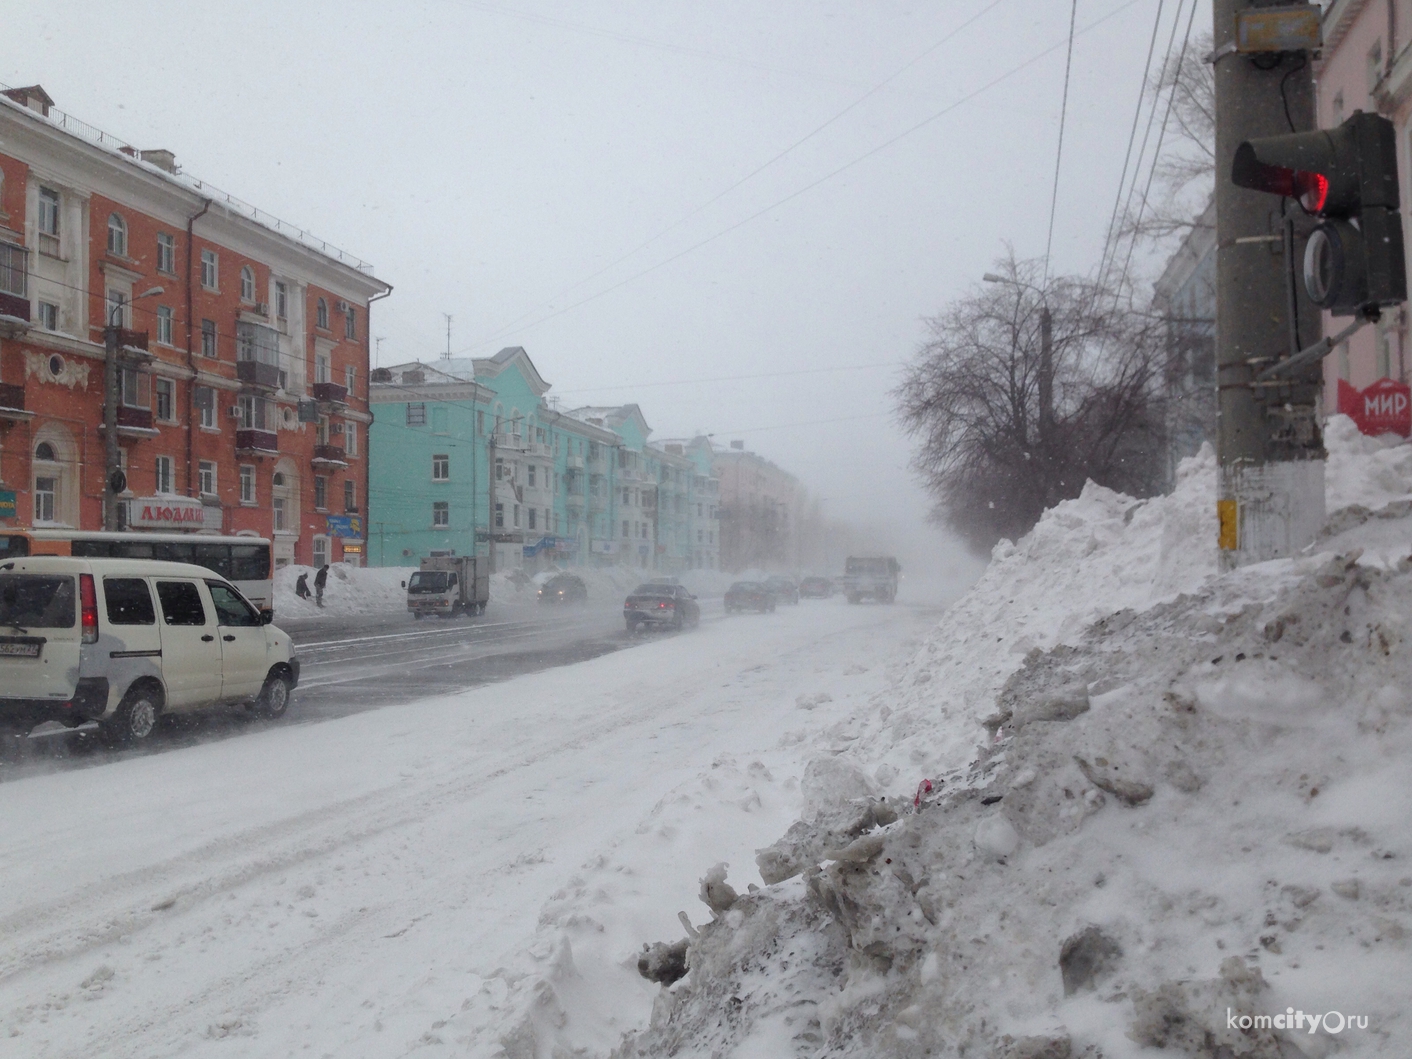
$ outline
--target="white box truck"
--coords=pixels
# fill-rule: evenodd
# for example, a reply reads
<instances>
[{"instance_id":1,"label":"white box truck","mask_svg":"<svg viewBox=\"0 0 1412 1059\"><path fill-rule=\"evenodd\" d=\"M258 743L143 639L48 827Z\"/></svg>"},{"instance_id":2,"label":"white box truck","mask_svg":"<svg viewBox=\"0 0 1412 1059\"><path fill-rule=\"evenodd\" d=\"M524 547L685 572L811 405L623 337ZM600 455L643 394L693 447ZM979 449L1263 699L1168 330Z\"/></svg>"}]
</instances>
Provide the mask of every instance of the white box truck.
<instances>
[{"instance_id":1,"label":"white box truck","mask_svg":"<svg viewBox=\"0 0 1412 1059\"><path fill-rule=\"evenodd\" d=\"M485 557L463 556L437 556L421 560L420 568L406 581L408 611L418 620L428 615L451 617L484 613L489 596L489 559Z\"/></svg>"}]
</instances>

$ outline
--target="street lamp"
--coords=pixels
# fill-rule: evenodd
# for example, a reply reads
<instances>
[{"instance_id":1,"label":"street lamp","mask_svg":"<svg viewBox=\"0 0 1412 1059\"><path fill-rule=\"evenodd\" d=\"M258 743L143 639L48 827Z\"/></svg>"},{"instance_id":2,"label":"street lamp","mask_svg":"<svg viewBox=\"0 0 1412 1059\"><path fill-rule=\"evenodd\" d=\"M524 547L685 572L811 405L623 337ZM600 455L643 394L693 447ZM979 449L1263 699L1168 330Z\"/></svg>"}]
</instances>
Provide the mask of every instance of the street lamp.
<instances>
[{"instance_id":1,"label":"street lamp","mask_svg":"<svg viewBox=\"0 0 1412 1059\"><path fill-rule=\"evenodd\" d=\"M1039 391L1039 413L1038 430L1042 449L1047 452L1045 446L1052 432L1053 410L1052 319L1045 290L1024 281L987 272L982 277L984 282L1010 285L1029 289L1037 293L1041 301L1040 319L1041 343L1038 385Z\"/></svg>"},{"instance_id":2,"label":"street lamp","mask_svg":"<svg viewBox=\"0 0 1412 1059\"><path fill-rule=\"evenodd\" d=\"M111 306L104 331L105 355L105 381L104 414L105 440L104 529L111 532L118 529L117 495L126 489L127 481L121 471L117 435L118 399L118 356L121 339L120 315L128 303L118 299ZM165 293L163 286L154 286L132 298L132 302Z\"/></svg>"}]
</instances>

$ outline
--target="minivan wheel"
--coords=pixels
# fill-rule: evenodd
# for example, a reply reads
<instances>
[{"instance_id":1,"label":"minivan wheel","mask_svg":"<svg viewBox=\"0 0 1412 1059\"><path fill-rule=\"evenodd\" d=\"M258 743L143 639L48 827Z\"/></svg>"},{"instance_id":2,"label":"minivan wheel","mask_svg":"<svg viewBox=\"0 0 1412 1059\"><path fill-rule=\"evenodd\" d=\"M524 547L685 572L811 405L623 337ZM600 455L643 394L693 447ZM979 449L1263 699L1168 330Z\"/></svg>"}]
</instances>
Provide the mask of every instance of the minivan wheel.
<instances>
[{"instance_id":1,"label":"minivan wheel","mask_svg":"<svg viewBox=\"0 0 1412 1059\"><path fill-rule=\"evenodd\" d=\"M142 741L148 738L156 725L160 711L160 697L151 687L140 687L129 690L112 717L100 723L100 732L106 741L114 745L128 745Z\"/></svg>"},{"instance_id":2,"label":"minivan wheel","mask_svg":"<svg viewBox=\"0 0 1412 1059\"><path fill-rule=\"evenodd\" d=\"M274 674L267 679L256 703L256 710L261 716L272 719L282 716L288 707L291 693L289 678L283 674Z\"/></svg>"}]
</instances>

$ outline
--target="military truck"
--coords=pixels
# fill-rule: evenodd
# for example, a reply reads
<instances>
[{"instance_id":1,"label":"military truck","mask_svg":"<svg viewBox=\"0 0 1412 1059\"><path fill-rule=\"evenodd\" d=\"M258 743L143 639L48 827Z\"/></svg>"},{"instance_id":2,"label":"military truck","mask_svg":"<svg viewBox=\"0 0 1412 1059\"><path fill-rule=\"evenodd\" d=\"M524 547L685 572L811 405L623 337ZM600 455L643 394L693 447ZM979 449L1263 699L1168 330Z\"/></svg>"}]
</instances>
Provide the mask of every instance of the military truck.
<instances>
[{"instance_id":1,"label":"military truck","mask_svg":"<svg viewBox=\"0 0 1412 1059\"><path fill-rule=\"evenodd\" d=\"M892 603L897 595L900 566L894 557L847 557L844 576L838 579L837 584L851 605L870 598L878 603Z\"/></svg>"},{"instance_id":2,"label":"military truck","mask_svg":"<svg viewBox=\"0 0 1412 1059\"><path fill-rule=\"evenodd\" d=\"M485 557L463 556L436 556L423 559L419 567L403 585L407 590L407 608L418 621L428 615L451 617L484 613L489 596L489 559Z\"/></svg>"}]
</instances>

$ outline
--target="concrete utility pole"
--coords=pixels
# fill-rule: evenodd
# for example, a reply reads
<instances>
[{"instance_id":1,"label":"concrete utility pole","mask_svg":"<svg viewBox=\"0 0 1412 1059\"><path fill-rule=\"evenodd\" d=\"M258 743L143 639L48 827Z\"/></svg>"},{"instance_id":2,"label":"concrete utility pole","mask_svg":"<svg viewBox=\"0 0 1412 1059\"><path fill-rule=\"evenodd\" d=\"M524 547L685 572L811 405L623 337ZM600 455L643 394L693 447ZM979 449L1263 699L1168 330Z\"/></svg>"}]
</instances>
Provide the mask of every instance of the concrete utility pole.
<instances>
[{"instance_id":1,"label":"concrete utility pole","mask_svg":"<svg viewBox=\"0 0 1412 1059\"><path fill-rule=\"evenodd\" d=\"M1216 348L1218 395L1218 501L1220 557L1223 570L1291 554L1313 541L1324 520L1324 450L1317 420L1323 370L1317 361L1276 381L1253 383L1256 372L1314 343L1321 329L1320 314L1301 289L1292 315L1288 286L1302 257L1310 224L1292 200L1285 200L1285 210L1267 193L1238 187L1230 179L1236 147L1248 139L1312 130L1316 126L1310 56L1304 52L1237 54L1233 49L1239 13L1273 5L1249 0L1213 0L1216 108L1217 301Z\"/></svg>"}]
</instances>

